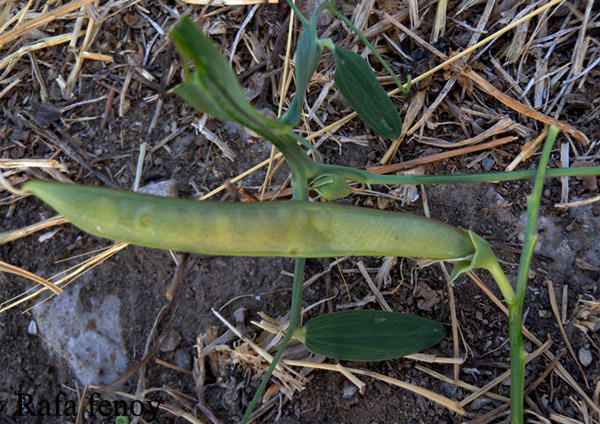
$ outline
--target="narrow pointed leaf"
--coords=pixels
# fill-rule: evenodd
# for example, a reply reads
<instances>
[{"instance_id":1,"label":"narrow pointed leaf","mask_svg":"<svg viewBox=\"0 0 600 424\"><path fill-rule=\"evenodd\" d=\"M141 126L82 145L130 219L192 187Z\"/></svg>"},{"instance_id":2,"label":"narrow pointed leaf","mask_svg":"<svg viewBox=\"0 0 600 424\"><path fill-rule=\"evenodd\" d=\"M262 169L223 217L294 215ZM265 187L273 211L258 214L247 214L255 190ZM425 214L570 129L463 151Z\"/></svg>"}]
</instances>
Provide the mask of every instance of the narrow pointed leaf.
<instances>
[{"instance_id":1,"label":"narrow pointed leaf","mask_svg":"<svg viewBox=\"0 0 600 424\"><path fill-rule=\"evenodd\" d=\"M441 324L424 318L402 313L368 310L355 310L332 313L311 319L299 332L299 338L312 353L332 358L354 361L378 361L398 358L421 351L438 343L445 334L445 329Z\"/></svg>"},{"instance_id":2,"label":"narrow pointed leaf","mask_svg":"<svg viewBox=\"0 0 600 424\"><path fill-rule=\"evenodd\" d=\"M237 109L248 109L254 111L245 96L236 77L224 56L189 18L184 17L174 28L170 35L179 50L194 62L198 76L211 82L204 87L214 94L219 94L220 99L228 103L220 106L231 108L230 113Z\"/></svg>"},{"instance_id":3,"label":"narrow pointed leaf","mask_svg":"<svg viewBox=\"0 0 600 424\"><path fill-rule=\"evenodd\" d=\"M295 68L296 80L296 93L288 109L279 122L295 126L300 122L300 116L304 101L306 88L316 69L322 53L322 47L317 38L316 27L316 19L311 19L311 23L303 31L299 39L296 52L296 64Z\"/></svg>"},{"instance_id":4,"label":"narrow pointed leaf","mask_svg":"<svg viewBox=\"0 0 600 424\"><path fill-rule=\"evenodd\" d=\"M336 46L333 52L336 68L334 79L339 91L361 118L366 122L368 126L381 135L391 139L396 139L401 135L402 123L397 110L375 77L371 69L361 56L346 49Z\"/></svg>"},{"instance_id":5,"label":"narrow pointed leaf","mask_svg":"<svg viewBox=\"0 0 600 424\"><path fill-rule=\"evenodd\" d=\"M176 87L174 91L177 95L199 112L205 113L217 119L225 121L233 120L220 106L219 106L202 86L200 78L193 78L197 75L194 75L191 81L185 82Z\"/></svg>"},{"instance_id":6,"label":"narrow pointed leaf","mask_svg":"<svg viewBox=\"0 0 600 424\"><path fill-rule=\"evenodd\" d=\"M184 59L190 58L194 63L196 68L190 79L175 89L176 93L200 111L207 113L218 119L235 121L264 136L283 133L287 128L263 116L252 107L243 92L234 73L223 55L191 20L184 17L173 29L170 35Z\"/></svg>"}]
</instances>

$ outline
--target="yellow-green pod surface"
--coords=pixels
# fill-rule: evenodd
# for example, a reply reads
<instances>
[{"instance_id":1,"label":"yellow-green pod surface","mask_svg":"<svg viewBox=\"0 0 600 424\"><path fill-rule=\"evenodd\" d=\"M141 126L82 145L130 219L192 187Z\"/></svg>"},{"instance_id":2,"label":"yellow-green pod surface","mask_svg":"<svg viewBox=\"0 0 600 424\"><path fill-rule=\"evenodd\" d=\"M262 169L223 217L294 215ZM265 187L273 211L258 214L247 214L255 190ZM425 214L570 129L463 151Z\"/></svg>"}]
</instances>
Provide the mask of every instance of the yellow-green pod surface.
<instances>
[{"instance_id":1,"label":"yellow-green pod surface","mask_svg":"<svg viewBox=\"0 0 600 424\"><path fill-rule=\"evenodd\" d=\"M101 237L156 248L215 255L300 257L369 256L383 255L441 259L463 258L473 253L473 246L466 234L441 222L412 215L331 204L292 201L285 202L232 203L171 199L85 186L33 181L24 186L25 190L33 193L82 230Z\"/></svg>"}]
</instances>

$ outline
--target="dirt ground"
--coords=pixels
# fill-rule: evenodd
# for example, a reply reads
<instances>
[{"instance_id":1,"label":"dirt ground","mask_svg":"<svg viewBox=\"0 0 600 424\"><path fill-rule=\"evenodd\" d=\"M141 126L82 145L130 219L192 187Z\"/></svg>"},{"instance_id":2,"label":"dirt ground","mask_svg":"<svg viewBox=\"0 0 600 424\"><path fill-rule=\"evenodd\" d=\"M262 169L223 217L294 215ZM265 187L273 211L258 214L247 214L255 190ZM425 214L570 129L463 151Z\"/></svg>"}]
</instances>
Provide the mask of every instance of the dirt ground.
<instances>
[{"instance_id":1,"label":"dirt ground","mask_svg":"<svg viewBox=\"0 0 600 424\"><path fill-rule=\"evenodd\" d=\"M3 44L3 37L19 25L0 31L0 60L37 41L73 32L78 18L83 24L81 38L30 50L0 67L0 158L4 175L15 187L30 179L50 179L132 190L141 143L147 143L141 186L174 179L178 197L198 199L270 157L271 145L237 125L208 119L200 131L202 117L169 91L181 81L181 63L165 32L185 13L195 17L229 59L236 34L241 34L232 65L255 108L276 117L285 56L289 8L284 3L238 6L203 6L164 1L100 1L75 9ZM177 271L180 254L129 245L62 288L77 291L77 308L90 311L110 295L118 299L122 346L132 371L103 391L107 399L151 400L170 406L151 419L143 415L139 423L239 422L258 385L265 366L247 344L231 334L211 310L215 309L250 340L262 341L266 333L250 322L260 320L259 311L284 322L291 298L293 259L280 258L242 258L189 255ZM420 172L446 174L504 171L544 129L544 123L527 114L525 106L585 134L587 145L574 133L560 135L549 166L600 165L600 73L597 66L565 91L562 81L569 77L578 49L584 49L575 76L598 58L598 2L570 2L475 51L467 65L523 107L509 106L450 66L414 86L410 95L393 100L404 118L411 100L423 102L409 129L426 113L423 124L406 136L391 164L417 160ZM542 342L552 342L546 353L528 363L526 375L528 421L533 422L600 422L590 402L598 405L600 374L599 322L600 203L561 209L555 204L597 197L596 177L569 180L547 179L543 194L538 245L533 260L525 303L525 327ZM420 267L415 260L400 258L391 265L382 290L390 307L442 322L450 331L440 344L424 352L439 358L455 358L454 342L459 346L461 388L453 383L454 365L402 359L377 363L343 363L411 383L459 402L472 393L465 385L483 387L509 369L508 322L499 305L470 278L460 277L450 292L441 266ZM509 387L505 381L466 405L464 416L412 392L366 376L364 395L339 372L313 370L289 401L277 385L271 388L271 404L256 422L307 423L401 423L506 422ZM472 230L489 240L510 279L516 278L530 182L420 186L413 202L401 200L398 187L380 186L351 195L342 203L422 214ZM38 328L30 307L48 297L46 293L0 314L0 423L76 423L76 417L23 417L17 396L28 393L39 407L41 399L54 400L59 393L79 405L85 389L57 345ZM416 11L419 22L412 22L406 4L378 0L369 14L365 33L401 77L421 75L442 61L386 20L384 10L429 42L438 2L422 2ZM112 246L113 242L86 234L68 223L0 243L0 260L48 279L82 262L82 256ZM373 279L389 260L351 257L331 267L332 259L308 259L304 279L321 274L304 292L303 306L312 306L303 320L356 303L364 308L380 308L358 268L361 260ZM445 36L430 44L450 55L465 49L479 22L488 21L481 39L508 24L533 2L492 2L460 5L450 1ZM392 143L374 134L357 118L317 140L324 162L363 168L378 164ZM0 229L3 237L56 214L38 199L1 192ZM302 130L311 134L351 112L334 88ZM457 149L451 145L484 133L505 117L515 125L491 133L473 145L514 135L515 140L441 159L430 155ZM212 197L229 202L237 191L258 196L268 168L263 167ZM0 298L3 306L36 284L10 273L0 273ZM306 98L311 106L334 75L332 55L326 54ZM274 173L266 198L289 196L289 170L284 164ZM337 43L351 45L344 26L326 20L320 28ZM23 4L0 1L0 26L22 10ZM10 164L8 160L57 160L65 169ZM48 13L42 2L33 2L24 24ZM218 337L217 346L196 363L199 339L205 346ZM540 65L549 76L522 93ZM79 422L115 422L115 417L92 416L88 409ZM500 294L487 273L475 273L497 298ZM517 169L535 169L538 153L519 162ZM343 1L336 7L349 17L358 5ZM457 311L458 340L452 339L452 304ZM175 278L180 282L171 302L165 296ZM564 330L562 334L550 301L554 296ZM307 359L309 354L299 349L289 355ZM101 56L81 60L82 50ZM531 352L539 347L529 339L525 348ZM454 79L440 103L434 103ZM392 41L409 56L393 50ZM444 375L445 381L422 368Z\"/></svg>"}]
</instances>

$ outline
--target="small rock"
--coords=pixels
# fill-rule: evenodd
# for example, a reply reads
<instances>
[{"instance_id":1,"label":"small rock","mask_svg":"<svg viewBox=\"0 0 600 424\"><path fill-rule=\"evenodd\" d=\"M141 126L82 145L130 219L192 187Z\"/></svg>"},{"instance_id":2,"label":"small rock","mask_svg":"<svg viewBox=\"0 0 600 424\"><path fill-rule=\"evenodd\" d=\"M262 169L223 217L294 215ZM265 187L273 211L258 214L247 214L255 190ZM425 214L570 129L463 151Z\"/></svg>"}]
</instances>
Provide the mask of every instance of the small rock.
<instances>
[{"instance_id":1,"label":"small rock","mask_svg":"<svg viewBox=\"0 0 600 424\"><path fill-rule=\"evenodd\" d=\"M347 400L352 399L358 390L358 388L354 385L346 385L342 390L342 398Z\"/></svg>"},{"instance_id":2,"label":"small rock","mask_svg":"<svg viewBox=\"0 0 600 424\"><path fill-rule=\"evenodd\" d=\"M457 395L457 389L456 385L450 383L444 382L441 383L441 388L443 393L446 397L453 398Z\"/></svg>"},{"instance_id":3,"label":"small rock","mask_svg":"<svg viewBox=\"0 0 600 424\"><path fill-rule=\"evenodd\" d=\"M246 313L247 309L243 307L239 307L241 308L236 309L234 313L234 318L237 324L243 324L245 321Z\"/></svg>"},{"instance_id":4,"label":"small rock","mask_svg":"<svg viewBox=\"0 0 600 424\"><path fill-rule=\"evenodd\" d=\"M47 128L50 124L60 118L60 113L55 108L39 104L33 105L34 118L37 124L41 127Z\"/></svg>"},{"instance_id":5,"label":"small rock","mask_svg":"<svg viewBox=\"0 0 600 424\"><path fill-rule=\"evenodd\" d=\"M592 360L592 355L590 350L585 348L580 348L578 354L579 360L581 364L585 367L589 366L591 364Z\"/></svg>"},{"instance_id":6,"label":"small rock","mask_svg":"<svg viewBox=\"0 0 600 424\"><path fill-rule=\"evenodd\" d=\"M128 358L122 337L122 328L119 320L121 301L117 296L109 295L98 297L79 296L81 284L76 284L57 297L33 308L33 314L38 334L42 336L52 350L61 356L67 361L82 384L102 385L114 381L127 369Z\"/></svg>"},{"instance_id":7,"label":"small rock","mask_svg":"<svg viewBox=\"0 0 600 424\"><path fill-rule=\"evenodd\" d=\"M505 208L509 206L510 204L505 198L498 193L495 193L496 195L495 203L496 207L501 208Z\"/></svg>"},{"instance_id":8,"label":"small rock","mask_svg":"<svg viewBox=\"0 0 600 424\"><path fill-rule=\"evenodd\" d=\"M178 349L175 353L175 357L174 361L176 366L180 368L188 370L191 369L191 358L187 351L186 351L182 349Z\"/></svg>"},{"instance_id":9,"label":"small rock","mask_svg":"<svg viewBox=\"0 0 600 424\"><path fill-rule=\"evenodd\" d=\"M139 189L139 193L147 194L162 197L177 197L178 192L177 189L177 182L172 179L168 179L170 180L161 181L149 184Z\"/></svg>"},{"instance_id":10,"label":"small rock","mask_svg":"<svg viewBox=\"0 0 600 424\"><path fill-rule=\"evenodd\" d=\"M162 345L160 349L163 352L169 352L175 350L177 346L180 342L182 338L180 334L176 330L172 330L167 337L165 341Z\"/></svg>"},{"instance_id":11,"label":"small rock","mask_svg":"<svg viewBox=\"0 0 600 424\"><path fill-rule=\"evenodd\" d=\"M487 405L491 403L492 400L490 398L482 397L474 400L471 405L471 409L476 411Z\"/></svg>"},{"instance_id":12,"label":"small rock","mask_svg":"<svg viewBox=\"0 0 600 424\"><path fill-rule=\"evenodd\" d=\"M495 160L492 158L486 157L488 158L484 158L481 163L482 166L485 170L490 171L495 163Z\"/></svg>"}]
</instances>

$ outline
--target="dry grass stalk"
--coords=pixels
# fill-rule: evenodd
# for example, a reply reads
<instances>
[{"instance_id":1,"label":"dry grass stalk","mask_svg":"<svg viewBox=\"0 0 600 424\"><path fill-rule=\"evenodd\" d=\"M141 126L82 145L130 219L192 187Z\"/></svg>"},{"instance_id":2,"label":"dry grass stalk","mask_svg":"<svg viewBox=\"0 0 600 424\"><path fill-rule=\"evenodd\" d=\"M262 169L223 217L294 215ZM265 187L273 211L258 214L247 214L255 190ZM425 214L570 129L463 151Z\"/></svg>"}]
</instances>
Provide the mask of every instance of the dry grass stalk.
<instances>
[{"instance_id":1,"label":"dry grass stalk","mask_svg":"<svg viewBox=\"0 0 600 424\"><path fill-rule=\"evenodd\" d=\"M0 69L4 69L4 71L1 78L5 78L18 62L19 59L26 54L39 50L65 43L69 41L71 37L69 34L60 35L42 39L35 43L24 46L15 52L12 53L0 60ZM83 35L83 31L77 35L79 36Z\"/></svg>"},{"instance_id":2,"label":"dry grass stalk","mask_svg":"<svg viewBox=\"0 0 600 424\"><path fill-rule=\"evenodd\" d=\"M165 361L158 358L156 358L155 361L156 363L169 369L191 376L193 376L193 372L187 369L185 369L169 363Z\"/></svg>"},{"instance_id":3,"label":"dry grass stalk","mask_svg":"<svg viewBox=\"0 0 600 424\"><path fill-rule=\"evenodd\" d=\"M33 29L43 26L67 14L93 2L95 0L73 0L73 1L48 12L44 13L40 16L14 28L10 31L0 36L0 48L6 44L20 37Z\"/></svg>"},{"instance_id":4,"label":"dry grass stalk","mask_svg":"<svg viewBox=\"0 0 600 424\"><path fill-rule=\"evenodd\" d=\"M43 158L37 159L20 159L0 158L0 168L8 169L21 168L53 168L65 172L67 171L67 165L61 163L54 159L47 159Z\"/></svg>"},{"instance_id":5,"label":"dry grass stalk","mask_svg":"<svg viewBox=\"0 0 600 424\"><path fill-rule=\"evenodd\" d=\"M510 370L508 370L503 373L478 390L474 392L461 401L460 400L460 405L464 407L479 397L486 393L499 384L510 377ZM526 363L528 363L542 354L549 349L550 345L553 343L549 340L533 352L529 354L527 358Z\"/></svg>"},{"instance_id":6,"label":"dry grass stalk","mask_svg":"<svg viewBox=\"0 0 600 424\"><path fill-rule=\"evenodd\" d=\"M427 363L431 363L444 364L458 366L464 364L464 359L459 357L437 357L433 355L424 354L420 353L415 353L417 354L406 355L405 358L413 360Z\"/></svg>"},{"instance_id":7,"label":"dry grass stalk","mask_svg":"<svg viewBox=\"0 0 600 424\"><path fill-rule=\"evenodd\" d=\"M56 280L53 284L62 289L84 273L94 268L119 251L128 246L126 243L116 243L109 248L104 250L102 253L64 271L50 278L50 280ZM13 308L37 297L49 289L45 286L35 291L31 289L14 298L8 300L0 304L0 313ZM44 302L50 298L46 298L41 302ZM57 280L62 274L64 276Z\"/></svg>"},{"instance_id":8,"label":"dry grass stalk","mask_svg":"<svg viewBox=\"0 0 600 424\"><path fill-rule=\"evenodd\" d=\"M0 245L17 240L39 231L58 225L64 224L70 222L59 214L51 218L45 219L37 223L31 224L25 227L18 229L1 233L0 234Z\"/></svg>"},{"instance_id":9,"label":"dry grass stalk","mask_svg":"<svg viewBox=\"0 0 600 424\"><path fill-rule=\"evenodd\" d=\"M195 5L216 6L242 6L247 5L270 4L277 4L279 0L182 0L183 3Z\"/></svg>"},{"instance_id":10,"label":"dry grass stalk","mask_svg":"<svg viewBox=\"0 0 600 424\"><path fill-rule=\"evenodd\" d=\"M367 282L371 290L375 296L382 309L388 311L392 312L392 309L386 301L380 291L371 278L366 269L362 261L358 261L357 265L361 273Z\"/></svg>"},{"instance_id":11,"label":"dry grass stalk","mask_svg":"<svg viewBox=\"0 0 600 424\"><path fill-rule=\"evenodd\" d=\"M373 166L368 168L369 171L377 174L385 174L395 172L404 169L435 162L445 159L492 148L517 140L517 137L509 136L474 146L465 147L460 149L439 153L399 163L389 165Z\"/></svg>"},{"instance_id":12,"label":"dry grass stalk","mask_svg":"<svg viewBox=\"0 0 600 424\"><path fill-rule=\"evenodd\" d=\"M600 406L591 399L559 361L556 366L556 374L560 377L583 398L589 407L597 413L600 414ZM508 316L508 310L504 304L496 297L476 274L472 272L468 272L467 275L506 316ZM531 341L538 347L543 345L541 341L525 327L523 327L523 336ZM549 360L554 361L556 357L550 350L546 350L544 354Z\"/></svg>"},{"instance_id":13,"label":"dry grass stalk","mask_svg":"<svg viewBox=\"0 0 600 424\"><path fill-rule=\"evenodd\" d=\"M538 135L531 140L527 141L521 149L521 151L513 161L506 167L505 171L512 171L516 169L521 163L529 158L535 154L538 150L545 138L547 134L549 126L546 126Z\"/></svg>"},{"instance_id":14,"label":"dry grass stalk","mask_svg":"<svg viewBox=\"0 0 600 424\"><path fill-rule=\"evenodd\" d=\"M580 201L576 201L568 203L557 203L553 206L555 207L560 208L569 208L583 206L591 204L600 201L600 195L597 195Z\"/></svg>"},{"instance_id":15,"label":"dry grass stalk","mask_svg":"<svg viewBox=\"0 0 600 424\"><path fill-rule=\"evenodd\" d=\"M444 35L446 27L447 2L447 0L440 0L437 6L435 20L433 26L433 30L431 36L431 42L436 43L440 37Z\"/></svg>"},{"instance_id":16,"label":"dry grass stalk","mask_svg":"<svg viewBox=\"0 0 600 424\"><path fill-rule=\"evenodd\" d=\"M57 295L63 292L63 290L55 284L32 273L23 269L6 263L0 260L0 271L9 273L21 276L37 283L43 286Z\"/></svg>"},{"instance_id":17,"label":"dry grass stalk","mask_svg":"<svg viewBox=\"0 0 600 424\"><path fill-rule=\"evenodd\" d=\"M380 161L380 165L387 165L393 158L404 139L407 133L407 130L412 124L417 117L419 113L423 108L425 100L426 94L425 90L421 90L416 93L409 105L403 120L403 125L401 134L398 139L394 140Z\"/></svg>"},{"instance_id":18,"label":"dry grass stalk","mask_svg":"<svg viewBox=\"0 0 600 424\"><path fill-rule=\"evenodd\" d=\"M360 394L365 394L366 384L359 379L350 372L350 370L339 363L338 363L336 364L335 365L335 369L343 375L356 386L359 390Z\"/></svg>"},{"instance_id":19,"label":"dry grass stalk","mask_svg":"<svg viewBox=\"0 0 600 424\"><path fill-rule=\"evenodd\" d=\"M352 21L356 28L357 28L362 32L364 32L368 24L368 19L371 13L375 3L375 0L361 0L353 13L353 17Z\"/></svg>"},{"instance_id":20,"label":"dry grass stalk","mask_svg":"<svg viewBox=\"0 0 600 424\"><path fill-rule=\"evenodd\" d=\"M437 372L417 364L415 368L423 372L440 380L450 384L456 384L458 387L463 388L472 392L480 391L480 388L471 384L465 382L458 379L452 379L441 374ZM496 400L507 403L511 400L504 396L502 396L490 391L481 394L481 396L485 396L490 398Z\"/></svg>"},{"instance_id":21,"label":"dry grass stalk","mask_svg":"<svg viewBox=\"0 0 600 424\"><path fill-rule=\"evenodd\" d=\"M568 338L563 325L561 321L556 298L554 290L552 280L546 280L550 302L551 308L553 312L557 322L561 334L569 352L577 365L585 383L587 388L589 388L589 384L585 373L582 366L579 361L578 358L573 349Z\"/></svg>"},{"instance_id":22,"label":"dry grass stalk","mask_svg":"<svg viewBox=\"0 0 600 424\"><path fill-rule=\"evenodd\" d=\"M410 391L426 398L460 414L464 414L465 412L463 408L455 401L423 388L400 380L371 371L347 367L345 367L346 370L352 373L371 377L387 383ZM336 365L332 364L316 364L311 362L292 360L282 360L286 365L307 367L332 371L339 371Z\"/></svg>"}]
</instances>

